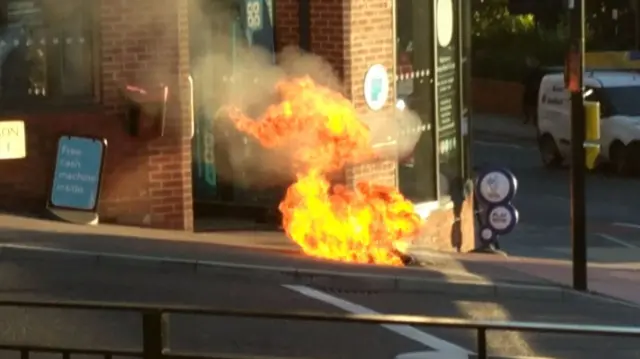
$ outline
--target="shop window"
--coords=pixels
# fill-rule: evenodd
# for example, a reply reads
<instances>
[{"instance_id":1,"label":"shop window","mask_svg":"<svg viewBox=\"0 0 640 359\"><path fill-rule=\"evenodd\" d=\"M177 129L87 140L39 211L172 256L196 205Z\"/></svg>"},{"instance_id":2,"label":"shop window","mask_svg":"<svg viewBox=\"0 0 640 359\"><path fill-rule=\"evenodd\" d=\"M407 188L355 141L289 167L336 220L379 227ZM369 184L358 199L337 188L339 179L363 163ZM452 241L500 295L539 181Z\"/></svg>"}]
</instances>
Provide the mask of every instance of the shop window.
<instances>
[{"instance_id":1,"label":"shop window","mask_svg":"<svg viewBox=\"0 0 640 359\"><path fill-rule=\"evenodd\" d=\"M418 202L437 200L447 200L456 195L462 187L463 179L466 175L465 163L468 151L466 130L468 113L465 103L468 89L465 81L468 76L465 55L469 46L467 39L459 35L468 33L468 27L460 27L466 20L459 6L462 0L396 0L396 71L396 86L398 97L420 118L419 135L419 139L411 156L401 158L400 171L400 189L409 198Z\"/></svg>"},{"instance_id":2,"label":"shop window","mask_svg":"<svg viewBox=\"0 0 640 359\"><path fill-rule=\"evenodd\" d=\"M399 169L399 181L400 189L404 195L415 202L433 201L437 199L436 161L434 129L435 131L433 97L433 66L434 62L433 37L428 35L433 27L433 11L431 1L405 0L396 0L396 86L398 98L406 104L407 110L412 111L420 118L420 124L414 128L405 129L400 132L406 136L418 136L414 149L408 155L400 158Z\"/></svg>"},{"instance_id":3,"label":"shop window","mask_svg":"<svg viewBox=\"0 0 640 359\"><path fill-rule=\"evenodd\" d=\"M0 101L5 107L7 103L20 104L26 102L43 101L53 101L58 102L76 99L90 99L94 97L94 82L93 29L93 2L84 0L0 0Z\"/></svg>"},{"instance_id":4,"label":"shop window","mask_svg":"<svg viewBox=\"0 0 640 359\"><path fill-rule=\"evenodd\" d=\"M461 134L462 108L461 98L462 94L461 77L462 65L460 60L461 40L460 35L459 0L435 0L437 13L435 26L436 50L435 88L436 94L435 100L437 107L436 113L437 123L437 141L439 168L439 192L441 198L451 197L457 189L461 189L463 172L462 163L462 143Z\"/></svg>"}]
</instances>

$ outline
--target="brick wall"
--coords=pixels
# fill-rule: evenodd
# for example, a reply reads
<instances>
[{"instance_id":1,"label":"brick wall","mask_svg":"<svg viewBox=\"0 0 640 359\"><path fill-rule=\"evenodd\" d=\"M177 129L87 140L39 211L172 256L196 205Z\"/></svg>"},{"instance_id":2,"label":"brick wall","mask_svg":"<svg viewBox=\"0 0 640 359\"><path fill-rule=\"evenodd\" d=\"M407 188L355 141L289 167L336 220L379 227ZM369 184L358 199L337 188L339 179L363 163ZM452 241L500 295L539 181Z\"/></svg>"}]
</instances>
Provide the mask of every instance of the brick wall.
<instances>
[{"instance_id":1,"label":"brick wall","mask_svg":"<svg viewBox=\"0 0 640 359\"><path fill-rule=\"evenodd\" d=\"M524 90L522 84L515 82L478 78L472 80L471 94L472 100L472 108L474 112L478 113L507 115L506 116L522 117L523 113L522 97Z\"/></svg>"},{"instance_id":2,"label":"brick wall","mask_svg":"<svg viewBox=\"0 0 640 359\"><path fill-rule=\"evenodd\" d=\"M299 42L298 19L298 0L274 0L275 10L275 14L274 18L275 22L276 42L276 49L279 51L288 46L298 46Z\"/></svg>"},{"instance_id":3,"label":"brick wall","mask_svg":"<svg viewBox=\"0 0 640 359\"><path fill-rule=\"evenodd\" d=\"M310 0L310 6L311 21L310 30L310 46L313 53L320 56L328 62L334 70L340 80L344 80L345 70L348 66L345 60L345 53L348 45L347 40L349 35L348 30L349 17L347 12L349 8L349 1L339 0Z\"/></svg>"},{"instance_id":4,"label":"brick wall","mask_svg":"<svg viewBox=\"0 0 640 359\"><path fill-rule=\"evenodd\" d=\"M388 112L392 109L395 90L393 74L395 62L393 56L393 19L392 2L388 0L311 0L311 47L314 53L326 59L336 71L343 82L343 92L351 99L359 113L364 117L373 118L364 100L364 80L367 70L374 64L383 64L387 69L391 86L387 103L382 112ZM354 180L366 180L382 184L397 185L397 164L395 160L378 160L347 168L345 175L346 182L352 185ZM381 120L389 120L390 116L374 116Z\"/></svg>"},{"instance_id":5,"label":"brick wall","mask_svg":"<svg viewBox=\"0 0 640 359\"><path fill-rule=\"evenodd\" d=\"M82 107L47 112L11 114L11 117L25 120L27 128L28 154L26 159L0 162L0 173L7 174L0 177L0 205L11 210L35 210L44 208L49 189L57 139L60 134L101 136L107 139L108 145L101 200L99 211L104 221L163 228L192 229L193 225L191 179L190 104L188 100L188 71L187 0L103 0L96 3L98 16L97 31L100 59L100 103L90 108ZM125 130L123 119L123 99L118 90L124 82L132 82L145 85L159 81L169 84L171 90L166 137L154 140L145 140L131 137Z\"/></svg>"}]
</instances>

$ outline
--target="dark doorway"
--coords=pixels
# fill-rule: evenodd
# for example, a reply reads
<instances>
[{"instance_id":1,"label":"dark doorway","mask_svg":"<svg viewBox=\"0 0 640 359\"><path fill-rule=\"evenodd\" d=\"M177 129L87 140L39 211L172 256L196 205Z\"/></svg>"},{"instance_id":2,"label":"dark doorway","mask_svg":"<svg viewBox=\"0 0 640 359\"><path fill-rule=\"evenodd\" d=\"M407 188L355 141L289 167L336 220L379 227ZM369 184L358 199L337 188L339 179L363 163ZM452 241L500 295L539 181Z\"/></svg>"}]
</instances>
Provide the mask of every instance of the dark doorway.
<instances>
[{"instance_id":1,"label":"dark doorway","mask_svg":"<svg viewBox=\"0 0 640 359\"><path fill-rule=\"evenodd\" d=\"M253 47L260 47L267 53L274 54L273 0L192 0L189 15L191 70L193 85L195 132L193 143L193 185L196 216L203 215L257 216L256 211L247 210L247 207L277 207L276 197L272 195L273 200L265 200L265 191L256 191L246 184L248 174L234 167L232 156L255 156L257 145L233 128L230 121L225 121L222 109L231 93L237 90L233 80L243 69L235 64L247 53L242 50Z\"/></svg>"}]
</instances>

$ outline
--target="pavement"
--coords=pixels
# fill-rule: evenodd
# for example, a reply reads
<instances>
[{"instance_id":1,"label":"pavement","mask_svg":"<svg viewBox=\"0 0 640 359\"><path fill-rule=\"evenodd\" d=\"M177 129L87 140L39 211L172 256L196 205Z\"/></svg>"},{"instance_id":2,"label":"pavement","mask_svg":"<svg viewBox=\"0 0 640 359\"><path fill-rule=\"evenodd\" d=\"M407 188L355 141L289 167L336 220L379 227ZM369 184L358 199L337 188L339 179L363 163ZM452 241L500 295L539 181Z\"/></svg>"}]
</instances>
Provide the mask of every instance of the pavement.
<instances>
[{"instance_id":1,"label":"pavement","mask_svg":"<svg viewBox=\"0 0 640 359\"><path fill-rule=\"evenodd\" d=\"M492 114L473 113L472 118L471 125L474 136L486 139L490 138L500 141L536 141L536 128L531 124L523 124L523 118Z\"/></svg>"},{"instance_id":2,"label":"pavement","mask_svg":"<svg viewBox=\"0 0 640 359\"><path fill-rule=\"evenodd\" d=\"M563 298L563 290L549 286L547 282L523 273L514 274L486 264L465 266L458 260L465 255L435 253L421 255L422 267L395 267L362 265L318 260L302 255L292 243L279 232L251 232L187 233L112 226L85 226L0 214L0 259L13 259L43 261L79 262L89 266L128 265L134 267L145 267L164 272L169 271L198 273L223 272L231 276L249 275L277 281L286 278L300 284L317 283L328 283L335 287L348 288L426 291L474 291L498 295L531 293L537 297L543 292L555 298ZM442 287L443 281L458 284L454 286Z\"/></svg>"}]
</instances>

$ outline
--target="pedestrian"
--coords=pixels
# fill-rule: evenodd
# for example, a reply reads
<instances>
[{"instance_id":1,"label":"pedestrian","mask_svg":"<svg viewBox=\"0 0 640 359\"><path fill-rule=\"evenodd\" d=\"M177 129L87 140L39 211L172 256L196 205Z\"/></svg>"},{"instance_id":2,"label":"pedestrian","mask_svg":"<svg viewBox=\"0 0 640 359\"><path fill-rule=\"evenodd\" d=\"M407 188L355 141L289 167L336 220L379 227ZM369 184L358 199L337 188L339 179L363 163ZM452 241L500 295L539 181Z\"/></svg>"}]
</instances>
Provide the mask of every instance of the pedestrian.
<instances>
[{"instance_id":1,"label":"pedestrian","mask_svg":"<svg viewBox=\"0 0 640 359\"><path fill-rule=\"evenodd\" d=\"M544 74L537 59L533 57L526 57L526 65L525 76L522 84L524 89L522 101L524 120L524 124L531 123L535 126L537 126L537 114L538 94L541 80Z\"/></svg>"}]
</instances>

